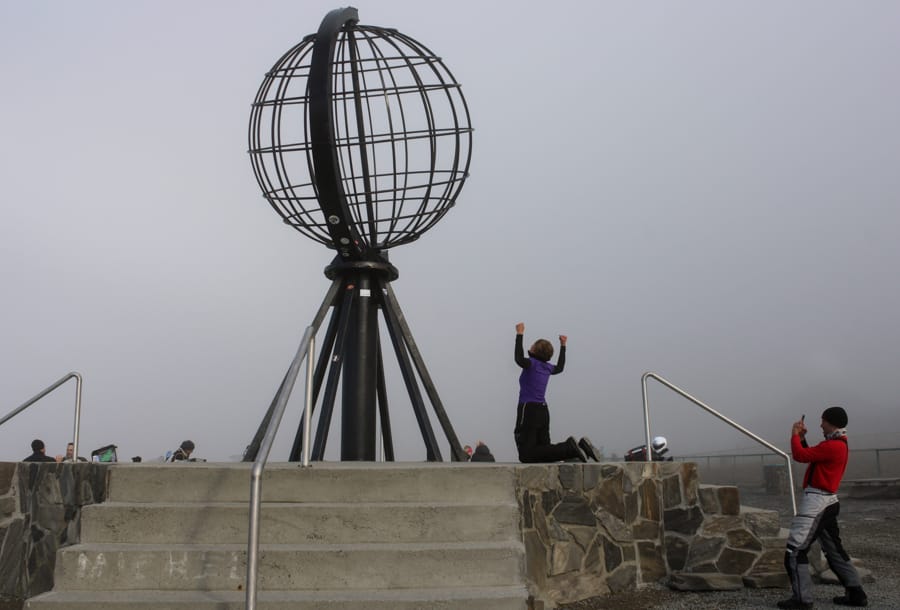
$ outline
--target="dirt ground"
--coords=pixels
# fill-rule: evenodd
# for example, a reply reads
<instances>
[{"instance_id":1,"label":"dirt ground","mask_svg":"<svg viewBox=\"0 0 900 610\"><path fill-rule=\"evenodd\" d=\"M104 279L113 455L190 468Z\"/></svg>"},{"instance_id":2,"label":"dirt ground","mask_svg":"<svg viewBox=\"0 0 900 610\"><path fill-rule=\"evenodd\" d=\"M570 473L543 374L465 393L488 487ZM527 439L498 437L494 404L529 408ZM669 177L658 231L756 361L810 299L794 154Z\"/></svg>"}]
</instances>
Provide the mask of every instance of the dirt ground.
<instances>
[{"instance_id":1,"label":"dirt ground","mask_svg":"<svg viewBox=\"0 0 900 610\"><path fill-rule=\"evenodd\" d=\"M900 610L900 500L842 499L839 521L843 543L851 556L861 561L861 566L871 571L875 581L864 585L869 598L869 608L880 610ZM560 607L569 610L693 610L765 609L774 608L777 601L790 596L788 589L746 589L728 592L680 592L671 590L661 585L651 585L638 591L587 600ZM789 497L770 496L758 491L741 489L741 504L779 511L783 527L789 527L792 514ZM836 585L816 585L816 608L842 608L833 604L832 597L843 594L843 589Z\"/></svg>"}]
</instances>

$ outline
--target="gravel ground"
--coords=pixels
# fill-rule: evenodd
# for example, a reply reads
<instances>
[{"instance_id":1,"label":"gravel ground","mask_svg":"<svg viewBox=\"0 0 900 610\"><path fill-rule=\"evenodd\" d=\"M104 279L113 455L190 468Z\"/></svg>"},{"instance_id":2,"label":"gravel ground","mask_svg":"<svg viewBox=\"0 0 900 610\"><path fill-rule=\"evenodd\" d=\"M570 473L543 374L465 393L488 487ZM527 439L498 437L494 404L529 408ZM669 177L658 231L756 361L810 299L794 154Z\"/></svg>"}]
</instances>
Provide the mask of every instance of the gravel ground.
<instances>
[{"instance_id":1,"label":"gravel ground","mask_svg":"<svg viewBox=\"0 0 900 610\"><path fill-rule=\"evenodd\" d=\"M842 498L839 522L845 547L852 557L860 560L862 566L872 572L876 582L864 584L869 600L869 608L880 610L900 610L900 500L863 500ZM595 598L560 607L572 610L689 610L768 609L775 608L776 602L790 596L789 589L747 589L725 592L677 592L660 585L651 585L634 592ZM779 511L783 527L789 527L792 514L789 497L770 496L756 491L741 489L741 504ZM815 585L816 608L844 608L833 604L832 597L843 594L843 588L838 585Z\"/></svg>"}]
</instances>

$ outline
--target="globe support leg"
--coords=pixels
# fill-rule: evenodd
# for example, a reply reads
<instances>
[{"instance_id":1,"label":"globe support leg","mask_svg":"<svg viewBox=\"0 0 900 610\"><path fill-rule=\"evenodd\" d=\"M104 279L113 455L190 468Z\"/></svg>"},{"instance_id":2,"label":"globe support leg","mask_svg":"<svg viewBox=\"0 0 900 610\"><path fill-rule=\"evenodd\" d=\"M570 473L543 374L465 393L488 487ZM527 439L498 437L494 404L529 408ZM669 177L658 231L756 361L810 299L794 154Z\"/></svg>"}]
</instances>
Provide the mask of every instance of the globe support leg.
<instances>
[{"instance_id":1,"label":"globe support leg","mask_svg":"<svg viewBox=\"0 0 900 610\"><path fill-rule=\"evenodd\" d=\"M394 319L402 334L403 340L415 365L438 420L450 445L452 461L466 461L467 457L457 437L445 410L429 373L390 284L383 280L379 286L383 299L386 320L389 312Z\"/></svg>"},{"instance_id":2,"label":"globe support leg","mask_svg":"<svg viewBox=\"0 0 900 610\"><path fill-rule=\"evenodd\" d=\"M315 413L315 408L326 372L332 356L332 351L334 347L340 318L339 314L335 313L330 319L326 333L319 352L319 356L313 378L313 386L311 415ZM289 459L291 461L300 461L303 443L303 418L300 419ZM332 303L337 313L340 301L332 297ZM338 282L339 286L343 284Z\"/></svg>"},{"instance_id":3,"label":"globe support leg","mask_svg":"<svg viewBox=\"0 0 900 610\"><path fill-rule=\"evenodd\" d=\"M342 388L342 416L341 459L346 461L375 460L377 425L379 419L385 460L395 460L378 316L381 311L426 449L426 456L429 461L443 460L420 386L420 382L448 441L452 461L464 461L466 457L447 416L426 366L389 282L392 278L381 269L339 267L330 276L334 281L314 320L317 331L329 310L331 315L313 378L313 403L317 402L324 382L311 458L316 461L323 460L338 390ZM290 461L298 461L302 448L302 421L290 454ZM243 459L252 461L256 457L252 442ZM271 413L271 405L257 435L261 438Z\"/></svg>"},{"instance_id":4,"label":"globe support leg","mask_svg":"<svg viewBox=\"0 0 900 610\"><path fill-rule=\"evenodd\" d=\"M245 462L252 462L256 460L259 448L274 411L276 398L279 394L284 383L287 378L287 371L270 405L251 442L246 449L242 459ZM332 283L311 325L314 329L313 334L317 333L322 322L330 309L335 304L342 282L336 278ZM299 448L296 451L296 458L294 458L294 449L291 454L291 461L299 461L300 452ZM302 440L302 420L296 437ZM323 347L323 353L330 349L330 347ZM313 407L316 401L315 395L313 399ZM296 438L294 445L299 447Z\"/></svg>"},{"instance_id":5,"label":"globe support leg","mask_svg":"<svg viewBox=\"0 0 900 610\"><path fill-rule=\"evenodd\" d=\"M385 461L395 461L389 411L389 405L387 395L383 361L383 353L380 344L380 337L377 343L378 356L377 367L377 392L383 452Z\"/></svg>"},{"instance_id":6,"label":"globe support leg","mask_svg":"<svg viewBox=\"0 0 900 610\"><path fill-rule=\"evenodd\" d=\"M318 461L323 460L328 434L330 427L337 390L346 351L345 341L355 292L345 284L343 298L339 306L333 314L339 316L337 332L327 379L312 452L312 459Z\"/></svg>"},{"instance_id":7,"label":"globe support leg","mask_svg":"<svg viewBox=\"0 0 900 610\"><path fill-rule=\"evenodd\" d=\"M376 425L377 308L373 300L373 284L371 272L361 271L355 275L356 284L352 291L348 286L348 292L354 292L356 296L351 305L350 319L354 332L348 333L346 355L344 360L341 444L341 461L375 461Z\"/></svg>"}]
</instances>

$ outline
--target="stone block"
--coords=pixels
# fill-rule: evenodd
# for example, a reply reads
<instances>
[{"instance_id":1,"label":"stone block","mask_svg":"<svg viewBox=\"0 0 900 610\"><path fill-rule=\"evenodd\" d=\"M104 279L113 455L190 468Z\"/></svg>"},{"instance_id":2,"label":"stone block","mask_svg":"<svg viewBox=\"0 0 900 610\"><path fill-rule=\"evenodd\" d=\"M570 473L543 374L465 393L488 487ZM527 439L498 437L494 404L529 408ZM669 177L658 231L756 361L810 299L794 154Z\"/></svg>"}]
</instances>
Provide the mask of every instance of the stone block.
<instances>
[{"instance_id":1,"label":"stone block","mask_svg":"<svg viewBox=\"0 0 900 610\"><path fill-rule=\"evenodd\" d=\"M687 559L689 547L689 541L681 536L676 534L666 534L665 539L666 557L670 572L679 571L684 569Z\"/></svg>"},{"instance_id":2,"label":"stone block","mask_svg":"<svg viewBox=\"0 0 900 610\"><path fill-rule=\"evenodd\" d=\"M596 523L596 519L586 499L579 495L570 495L564 497L555 508L552 514L557 522L567 524L589 526L594 526Z\"/></svg>"},{"instance_id":3,"label":"stone block","mask_svg":"<svg viewBox=\"0 0 900 610\"><path fill-rule=\"evenodd\" d=\"M541 502L544 515L551 515L554 509L561 499L560 493L555 489L542 491L541 498Z\"/></svg>"},{"instance_id":4,"label":"stone block","mask_svg":"<svg viewBox=\"0 0 900 610\"><path fill-rule=\"evenodd\" d=\"M729 531L736 529L744 528L745 523L741 516L715 514L706 516L703 522L701 530L703 535L712 536L719 536L724 535Z\"/></svg>"},{"instance_id":5,"label":"stone block","mask_svg":"<svg viewBox=\"0 0 900 610\"><path fill-rule=\"evenodd\" d=\"M783 570L779 572L769 572L744 576L743 577L744 586L748 588L790 588L790 582L786 572Z\"/></svg>"},{"instance_id":6,"label":"stone block","mask_svg":"<svg viewBox=\"0 0 900 610\"><path fill-rule=\"evenodd\" d=\"M547 554L547 550L536 531L525 532L524 538L525 554L525 568L528 580L543 590L546 584L546 577L548 569Z\"/></svg>"},{"instance_id":7,"label":"stone block","mask_svg":"<svg viewBox=\"0 0 900 610\"><path fill-rule=\"evenodd\" d=\"M522 494L520 502L522 513L522 517L523 529L527 530L533 528L533 517L532 496L530 491L526 490Z\"/></svg>"},{"instance_id":8,"label":"stone block","mask_svg":"<svg viewBox=\"0 0 900 610\"><path fill-rule=\"evenodd\" d=\"M637 568L633 565L622 565L607 577L607 585L611 593L619 593L636 589L637 579Z\"/></svg>"},{"instance_id":9,"label":"stone block","mask_svg":"<svg viewBox=\"0 0 900 610\"><path fill-rule=\"evenodd\" d=\"M696 464L691 462L682 463L681 469L682 493L684 503L690 506L696 505L698 501L699 485L699 477Z\"/></svg>"},{"instance_id":10,"label":"stone block","mask_svg":"<svg viewBox=\"0 0 900 610\"><path fill-rule=\"evenodd\" d=\"M783 544L780 549L766 549L757 559L751 572L753 575L779 572L784 570L784 556L785 550Z\"/></svg>"},{"instance_id":11,"label":"stone block","mask_svg":"<svg viewBox=\"0 0 900 610\"><path fill-rule=\"evenodd\" d=\"M533 524L534 528L545 544L549 545L551 539L551 535L548 526L548 520L547 516L544 512L542 503L535 502L533 510Z\"/></svg>"},{"instance_id":12,"label":"stone block","mask_svg":"<svg viewBox=\"0 0 900 610\"><path fill-rule=\"evenodd\" d=\"M587 550L591 545L597 535L597 531L595 527L573 526L575 525L566 527L568 533L583 550Z\"/></svg>"},{"instance_id":13,"label":"stone block","mask_svg":"<svg viewBox=\"0 0 900 610\"><path fill-rule=\"evenodd\" d=\"M598 539L595 539L585 552L582 568L583 572L596 573L598 574L603 572L603 564L601 561L602 554L601 549L602 541Z\"/></svg>"},{"instance_id":14,"label":"stone block","mask_svg":"<svg viewBox=\"0 0 900 610\"><path fill-rule=\"evenodd\" d=\"M677 508L664 511L663 523L665 531L672 531L688 535L694 535L703 523L703 512L697 507L691 507L689 508Z\"/></svg>"},{"instance_id":15,"label":"stone block","mask_svg":"<svg viewBox=\"0 0 900 610\"><path fill-rule=\"evenodd\" d=\"M751 569L758 556L757 553L725 547L721 552L716 565L719 571L724 574L744 574Z\"/></svg>"},{"instance_id":16,"label":"stone block","mask_svg":"<svg viewBox=\"0 0 900 610\"><path fill-rule=\"evenodd\" d=\"M681 482L679 476L670 476L662 480L663 488L663 505L665 509L668 509L680 506L683 503L681 491Z\"/></svg>"},{"instance_id":17,"label":"stone block","mask_svg":"<svg viewBox=\"0 0 900 610\"><path fill-rule=\"evenodd\" d=\"M725 541L723 537L713 537L709 538L700 536L695 536L690 543L687 563L688 567L696 571L696 567L701 564L715 562L724 547Z\"/></svg>"},{"instance_id":18,"label":"stone block","mask_svg":"<svg viewBox=\"0 0 900 610\"><path fill-rule=\"evenodd\" d=\"M597 486L596 490L592 495L592 501L591 505L595 512L600 511L607 512L619 520L623 520L625 516L624 485L624 476L622 470L619 469L605 479Z\"/></svg>"},{"instance_id":19,"label":"stone block","mask_svg":"<svg viewBox=\"0 0 900 610\"><path fill-rule=\"evenodd\" d=\"M778 536L781 531L779 514L775 511L765 510L744 506L741 513L747 528L759 538Z\"/></svg>"},{"instance_id":20,"label":"stone block","mask_svg":"<svg viewBox=\"0 0 900 610\"><path fill-rule=\"evenodd\" d=\"M653 462L657 469L656 478L662 480L681 473L685 462L664 461Z\"/></svg>"},{"instance_id":21,"label":"stone block","mask_svg":"<svg viewBox=\"0 0 900 610\"><path fill-rule=\"evenodd\" d=\"M4 497L0 497L0 523L14 515L17 511L17 504L15 496L6 496Z\"/></svg>"},{"instance_id":22,"label":"stone block","mask_svg":"<svg viewBox=\"0 0 900 610\"><path fill-rule=\"evenodd\" d=\"M582 479L583 491L586 492L591 491L598 485L601 480L601 474L603 470L602 466L598 464L589 464L591 463L583 465L582 472L583 481Z\"/></svg>"},{"instance_id":23,"label":"stone block","mask_svg":"<svg viewBox=\"0 0 900 610\"><path fill-rule=\"evenodd\" d=\"M623 471L622 465L618 464L600 464L601 478L606 479L621 475Z\"/></svg>"},{"instance_id":24,"label":"stone block","mask_svg":"<svg viewBox=\"0 0 900 610\"><path fill-rule=\"evenodd\" d=\"M17 462L0 462L0 496L4 496L10 492L16 472Z\"/></svg>"},{"instance_id":25,"label":"stone block","mask_svg":"<svg viewBox=\"0 0 900 610\"><path fill-rule=\"evenodd\" d=\"M548 592L547 596L554 604L566 604L586 599L609 594L609 589L594 575L590 575L574 573L567 573L548 579Z\"/></svg>"},{"instance_id":26,"label":"stone block","mask_svg":"<svg viewBox=\"0 0 900 610\"><path fill-rule=\"evenodd\" d=\"M9 520L0 531L0 599L22 596L24 592L23 574L21 568L24 564L25 543L24 536L25 519L19 517Z\"/></svg>"},{"instance_id":27,"label":"stone block","mask_svg":"<svg viewBox=\"0 0 900 610\"><path fill-rule=\"evenodd\" d=\"M668 582L670 588L681 591L719 591L740 590L744 585L741 576L712 573L678 573L671 576Z\"/></svg>"},{"instance_id":28,"label":"stone block","mask_svg":"<svg viewBox=\"0 0 900 610\"><path fill-rule=\"evenodd\" d=\"M631 491L626 491L624 499L625 510L624 521L628 524L633 523L639 514L639 500L636 490L632 489Z\"/></svg>"},{"instance_id":29,"label":"stone block","mask_svg":"<svg viewBox=\"0 0 900 610\"><path fill-rule=\"evenodd\" d=\"M582 549L576 544L571 542L559 542L552 545L550 551L550 568L548 576L554 576L578 570L580 570L584 554Z\"/></svg>"},{"instance_id":30,"label":"stone block","mask_svg":"<svg viewBox=\"0 0 900 610\"><path fill-rule=\"evenodd\" d=\"M632 530L634 539L637 540L658 540L660 536L660 522L643 519L638 519L633 526Z\"/></svg>"},{"instance_id":31,"label":"stone block","mask_svg":"<svg viewBox=\"0 0 900 610\"><path fill-rule=\"evenodd\" d=\"M581 494L583 490L582 468L582 464L561 464L558 468L558 476L561 487L564 493L572 493Z\"/></svg>"},{"instance_id":32,"label":"stone block","mask_svg":"<svg viewBox=\"0 0 900 610\"><path fill-rule=\"evenodd\" d=\"M740 498L737 486L718 486L717 493L721 514L728 515L739 515L741 511Z\"/></svg>"},{"instance_id":33,"label":"stone block","mask_svg":"<svg viewBox=\"0 0 900 610\"><path fill-rule=\"evenodd\" d=\"M604 557L604 565L607 573L611 573L616 570L618 566L622 564L624 557L622 548L607 538L600 536L597 541L602 544L602 548Z\"/></svg>"},{"instance_id":34,"label":"stone block","mask_svg":"<svg viewBox=\"0 0 900 610\"><path fill-rule=\"evenodd\" d=\"M549 534L549 539L551 543L560 542L571 542L572 537L566 528L562 526L553 518L548 518L546 522L547 526L547 531Z\"/></svg>"},{"instance_id":35,"label":"stone block","mask_svg":"<svg viewBox=\"0 0 900 610\"><path fill-rule=\"evenodd\" d=\"M727 546L737 549L761 552L763 549L763 544L759 539L746 529L735 529L727 532L726 536Z\"/></svg>"},{"instance_id":36,"label":"stone block","mask_svg":"<svg viewBox=\"0 0 900 610\"><path fill-rule=\"evenodd\" d=\"M706 485L699 486L699 494L700 506L703 512L707 515L721 514L716 488Z\"/></svg>"},{"instance_id":37,"label":"stone block","mask_svg":"<svg viewBox=\"0 0 900 610\"><path fill-rule=\"evenodd\" d=\"M594 514L605 532L614 540L621 542L628 542L633 541L632 529L626 525L623 521L611 513L606 511L598 510Z\"/></svg>"},{"instance_id":38,"label":"stone block","mask_svg":"<svg viewBox=\"0 0 900 610\"><path fill-rule=\"evenodd\" d=\"M555 475L554 468L543 466L528 466L517 470L519 487L534 492L539 492L547 489L551 487L548 483L550 476Z\"/></svg>"},{"instance_id":39,"label":"stone block","mask_svg":"<svg viewBox=\"0 0 900 610\"><path fill-rule=\"evenodd\" d=\"M641 581L646 584L658 581L666 577L667 573L661 545L651 542L638 542L637 545L641 577Z\"/></svg>"},{"instance_id":40,"label":"stone block","mask_svg":"<svg viewBox=\"0 0 900 610\"><path fill-rule=\"evenodd\" d=\"M639 492L640 508L639 515L645 519L655 521L659 521L660 517L660 500L657 488L656 480L648 479L641 483L639 487Z\"/></svg>"}]
</instances>

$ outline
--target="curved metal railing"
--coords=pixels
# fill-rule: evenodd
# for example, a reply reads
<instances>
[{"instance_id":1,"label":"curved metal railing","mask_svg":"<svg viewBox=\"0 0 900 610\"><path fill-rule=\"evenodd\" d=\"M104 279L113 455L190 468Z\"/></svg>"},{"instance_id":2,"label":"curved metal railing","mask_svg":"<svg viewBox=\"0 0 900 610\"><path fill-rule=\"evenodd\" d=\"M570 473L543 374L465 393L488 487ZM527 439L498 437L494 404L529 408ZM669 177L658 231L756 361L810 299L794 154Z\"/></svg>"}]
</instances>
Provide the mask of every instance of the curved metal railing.
<instances>
[{"instance_id":1,"label":"curved metal railing","mask_svg":"<svg viewBox=\"0 0 900 610\"><path fill-rule=\"evenodd\" d=\"M20 413L28 408L72 378L76 378L76 395L73 440L73 454L76 460L78 455L81 409L82 383L82 378L79 373L73 371L64 376L18 407L0 419L0 426Z\"/></svg>"},{"instance_id":2,"label":"curved metal railing","mask_svg":"<svg viewBox=\"0 0 900 610\"><path fill-rule=\"evenodd\" d=\"M301 344L275 397L275 408L267 426L258 453L251 470L251 489L247 565L246 606L247 610L255 610L257 606L257 586L259 543L259 530L262 475L276 434L299 371L300 364L306 356L307 366L303 437L303 452L302 463L304 467L309 466L310 424L312 401L313 371L314 371L313 358L315 343L315 328L309 325L305 332Z\"/></svg>"},{"instance_id":3,"label":"curved metal railing","mask_svg":"<svg viewBox=\"0 0 900 610\"><path fill-rule=\"evenodd\" d=\"M649 413L649 406L647 394L647 379L652 378L695 404L772 451L780 455L785 459L789 482L793 512L796 516L797 512L793 475L791 465L791 457L786 453L710 407L704 403L660 376L650 372L645 372L642 377L642 391L644 415L645 434L648 460L652 461L651 439Z\"/></svg>"}]
</instances>

